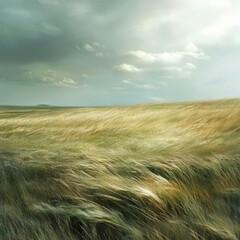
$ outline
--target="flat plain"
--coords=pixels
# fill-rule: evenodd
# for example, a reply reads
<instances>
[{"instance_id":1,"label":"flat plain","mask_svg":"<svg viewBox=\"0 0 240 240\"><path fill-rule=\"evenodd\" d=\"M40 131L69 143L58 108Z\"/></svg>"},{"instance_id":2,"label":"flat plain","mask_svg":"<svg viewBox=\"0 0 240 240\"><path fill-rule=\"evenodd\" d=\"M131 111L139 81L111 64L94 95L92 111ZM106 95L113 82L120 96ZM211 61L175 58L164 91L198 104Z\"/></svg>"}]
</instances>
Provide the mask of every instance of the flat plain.
<instances>
[{"instance_id":1,"label":"flat plain","mask_svg":"<svg viewBox=\"0 0 240 240\"><path fill-rule=\"evenodd\" d=\"M214 101L156 104L115 107L85 108L66 108L45 106L33 107L0 107L0 239L9 240L78 240L219 240L240 240L240 99Z\"/></svg>"}]
</instances>

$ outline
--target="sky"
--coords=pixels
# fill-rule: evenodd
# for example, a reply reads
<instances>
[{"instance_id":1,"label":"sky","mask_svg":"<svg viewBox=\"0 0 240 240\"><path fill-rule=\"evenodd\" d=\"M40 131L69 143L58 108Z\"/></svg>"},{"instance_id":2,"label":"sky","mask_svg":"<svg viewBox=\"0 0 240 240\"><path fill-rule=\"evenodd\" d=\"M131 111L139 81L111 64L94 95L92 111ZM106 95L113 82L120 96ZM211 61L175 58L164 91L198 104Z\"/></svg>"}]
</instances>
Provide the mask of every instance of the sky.
<instances>
[{"instance_id":1,"label":"sky","mask_svg":"<svg viewBox=\"0 0 240 240\"><path fill-rule=\"evenodd\" d=\"M30 105L43 104L67 106L87 106L120 105L143 103L198 100L205 99L235 98L240 96L240 0L101 0L1 0L0 17L0 105Z\"/></svg>"}]
</instances>

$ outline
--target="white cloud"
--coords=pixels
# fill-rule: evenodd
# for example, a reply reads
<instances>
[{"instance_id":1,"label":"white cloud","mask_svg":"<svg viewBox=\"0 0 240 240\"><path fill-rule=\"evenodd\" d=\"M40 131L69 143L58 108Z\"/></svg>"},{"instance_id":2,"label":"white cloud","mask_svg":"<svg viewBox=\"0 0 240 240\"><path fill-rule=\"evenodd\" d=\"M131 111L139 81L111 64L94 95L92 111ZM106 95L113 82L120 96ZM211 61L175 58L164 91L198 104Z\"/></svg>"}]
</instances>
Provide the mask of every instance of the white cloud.
<instances>
[{"instance_id":1,"label":"white cloud","mask_svg":"<svg viewBox=\"0 0 240 240\"><path fill-rule=\"evenodd\" d=\"M131 81L127 80L122 80L122 83L127 84L131 84Z\"/></svg>"},{"instance_id":2,"label":"white cloud","mask_svg":"<svg viewBox=\"0 0 240 240\"><path fill-rule=\"evenodd\" d=\"M126 72L131 73L142 72L143 70L134 66L135 65L126 64L123 64L119 65L115 66L114 65L113 70L121 72Z\"/></svg>"},{"instance_id":3,"label":"white cloud","mask_svg":"<svg viewBox=\"0 0 240 240\"><path fill-rule=\"evenodd\" d=\"M205 59L210 58L202 51L204 50L202 50L195 45L195 44L191 42L187 44L185 48L185 52L184 50L183 55L190 56L196 59Z\"/></svg>"},{"instance_id":4,"label":"white cloud","mask_svg":"<svg viewBox=\"0 0 240 240\"><path fill-rule=\"evenodd\" d=\"M150 53L142 51L131 51L126 54L133 56L149 64L153 64L149 67L149 66L144 70L150 74L153 72L159 72L165 78L185 78L190 76L192 72L196 70L197 66L192 63L186 61L192 58L198 60L204 60L209 58L204 52L203 50L199 48L195 43L189 42L183 50L184 51L172 52L154 53ZM132 65L122 64L114 67L115 70L129 72L136 72L141 70ZM151 88L148 86L137 86L140 88ZM161 65L157 65L161 63L168 63L167 66ZM126 84L130 84L129 82L125 82Z\"/></svg>"},{"instance_id":5,"label":"white cloud","mask_svg":"<svg viewBox=\"0 0 240 240\"><path fill-rule=\"evenodd\" d=\"M212 7L227 7L231 6L231 4L229 0L202 0L198 3L201 5L204 5Z\"/></svg>"},{"instance_id":6,"label":"white cloud","mask_svg":"<svg viewBox=\"0 0 240 240\"><path fill-rule=\"evenodd\" d=\"M151 63L159 62L166 63L171 63L173 64L181 62L182 59L186 56L190 56L196 59L206 59L207 57L203 51L194 44L190 42L191 43L188 43L184 50L185 51L167 52L159 52L155 53L147 52L141 50L135 51L130 51L126 54L129 56L132 56L144 62Z\"/></svg>"},{"instance_id":7,"label":"white cloud","mask_svg":"<svg viewBox=\"0 0 240 240\"><path fill-rule=\"evenodd\" d=\"M62 83L70 85L75 85L76 83L73 79L64 77L64 80L63 78Z\"/></svg>"},{"instance_id":8,"label":"white cloud","mask_svg":"<svg viewBox=\"0 0 240 240\"><path fill-rule=\"evenodd\" d=\"M94 47L89 44L85 44L84 47L84 49L88 52L96 52L97 51Z\"/></svg>"},{"instance_id":9,"label":"white cloud","mask_svg":"<svg viewBox=\"0 0 240 240\"><path fill-rule=\"evenodd\" d=\"M127 54L127 55L136 57L137 58L145 62L153 63L156 62L160 62L175 63L181 61L183 54L180 52L163 52L155 53L145 52L140 50L138 51L129 51Z\"/></svg>"},{"instance_id":10,"label":"white cloud","mask_svg":"<svg viewBox=\"0 0 240 240\"><path fill-rule=\"evenodd\" d=\"M92 42L92 45L98 48L106 49L104 48L106 48L105 45L102 44L98 42Z\"/></svg>"},{"instance_id":11,"label":"white cloud","mask_svg":"<svg viewBox=\"0 0 240 240\"><path fill-rule=\"evenodd\" d=\"M191 42L187 44L185 48L185 51L188 52L197 52L202 51L193 43Z\"/></svg>"},{"instance_id":12,"label":"white cloud","mask_svg":"<svg viewBox=\"0 0 240 240\"><path fill-rule=\"evenodd\" d=\"M192 71L197 70L197 68L194 64L190 63L186 63L185 66L186 69Z\"/></svg>"},{"instance_id":13,"label":"white cloud","mask_svg":"<svg viewBox=\"0 0 240 240\"><path fill-rule=\"evenodd\" d=\"M42 73L41 76L41 80L44 82L53 83L57 81L57 73L54 71L50 69L48 69L48 70Z\"/></svg>"},{"instance_id":14,"label":"white cloud","mask_svg":"<svg viewBox=\"0 0 240 240\"><path fill-rule=\"evenodd\" d=\"M221 18L217 19L218 20L214 22L209 24L203 28L202 27L201 33L203 36L208 37L216 38L220 39L232 33L231 31L235 29L233 28L237 28L240 27L240 12L235 10L228 13L225 13Z\"/></svg>"},{"instance_id":15,"label":"white cloud","mask_svg":"<svg viewBox=\"0 0 240 240\"><path fill-rule=\"evenodd\" d=\"M185 11L179 12L179 15L175 14L174 23L184 24L185 22L188 27L181 31L181 35L179 34L179 41L187 40L188 41L194 41L195 43L202 44L210 46L215 47L219 44L222 46L232 44L231 40L233 40L236 33L239 32L240 20L240 6L238 1L232 0L206 0L196 1L188 0L187 7ZM192 11L196 11L199 13L193 16Z\"/></svg>"},{"instance_id":16,"label":"white cloud","mask_svg":"<svg viewBox=\"0 0 240 240\"><path fill-rule=\"evenodd\" d=\"M39 77L42 82L53 85L57 86L66 87L72 87L77 85L75 81L73 79L65 77L60 75L56 72L51 69L48 69L48 70L44 72L39 75L37 73L33 73L31 70L28 74L30 74L32 78L33 74L35 77Z\"/></svg>"},{"instance_id":17,"label":"white cloud","mask_svg":"<svg viewBox=\"0 0 240 240\"><path fill-rule=\"evenodd\" d=\"M95 54L95 56L99 57L103 57L104 55L103 50L105 49L105 45L101 44L97 42L91 42L93 43L88 43L84 45L84 49L88 52Z\"/></svg>"},{"instance_id":18,"label":"white cloud","mask_svg":"<svg viewBox=\"0 0 240 240\"><path fill-rule=\"evenodd\" d=\"M197 68L197 66L187 61L191 58L198 60L205 60L209 58L204 52L203 50L199 48L195 43L189 42L183 49L182 51L170 52L163 52L153 53L141 51L130 51L126 54L129 56L133 56L141 61L152 65L144 70L150 74L153 72L158 72L165 78L186 78L190 76ZM125 69L125 66L120 65L122 66L118 66L119 70L121 69ZM167 63L167 65L161 65L161 63Z\"/></svg>"}]
</instances>

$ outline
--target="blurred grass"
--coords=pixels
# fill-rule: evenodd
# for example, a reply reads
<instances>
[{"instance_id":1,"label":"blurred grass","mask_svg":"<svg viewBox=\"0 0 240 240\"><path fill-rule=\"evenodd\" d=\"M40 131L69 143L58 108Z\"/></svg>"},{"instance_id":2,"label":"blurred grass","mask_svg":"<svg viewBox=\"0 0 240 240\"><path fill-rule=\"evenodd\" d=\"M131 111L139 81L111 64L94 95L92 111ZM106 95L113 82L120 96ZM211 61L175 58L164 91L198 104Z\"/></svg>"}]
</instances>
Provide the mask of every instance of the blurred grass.
<instances>
[{"instance_id":1,"label":"blurred grass","mask_svg":"<svg viewBox=\"0 0 240 240\"><path fill-rule=\"evenodd\" d=\"M240 99L205 102L199 102L141 105L122 107L82 108L57 108L46 106L26 108L0 107L0 239L9 240L50 240L66 239L75 240L79 239L94 240L156 240L238 240L240 236Z\"/></svg>"}]
</instances>

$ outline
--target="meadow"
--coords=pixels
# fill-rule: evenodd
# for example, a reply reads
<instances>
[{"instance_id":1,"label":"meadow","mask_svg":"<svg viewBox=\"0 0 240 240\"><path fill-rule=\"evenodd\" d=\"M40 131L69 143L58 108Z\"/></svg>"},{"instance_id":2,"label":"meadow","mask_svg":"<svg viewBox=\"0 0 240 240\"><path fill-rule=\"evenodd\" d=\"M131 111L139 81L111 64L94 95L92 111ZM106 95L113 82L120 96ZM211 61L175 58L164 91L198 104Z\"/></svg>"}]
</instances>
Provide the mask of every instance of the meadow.
<instances>
[{"instance_id":1,"label":"meadow","mask_svg":"<svg viewBox=\"0 0 240 240\"><path fill-rule=\"evenodd\" d=\"M68 108L43 106L35 107L0 107L0 239L7 240L210 240L240 240L240 99L214 101L154 104L116 107L82 108Z\"/></svg>"}]
</instances>

